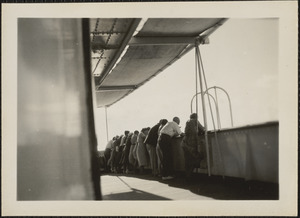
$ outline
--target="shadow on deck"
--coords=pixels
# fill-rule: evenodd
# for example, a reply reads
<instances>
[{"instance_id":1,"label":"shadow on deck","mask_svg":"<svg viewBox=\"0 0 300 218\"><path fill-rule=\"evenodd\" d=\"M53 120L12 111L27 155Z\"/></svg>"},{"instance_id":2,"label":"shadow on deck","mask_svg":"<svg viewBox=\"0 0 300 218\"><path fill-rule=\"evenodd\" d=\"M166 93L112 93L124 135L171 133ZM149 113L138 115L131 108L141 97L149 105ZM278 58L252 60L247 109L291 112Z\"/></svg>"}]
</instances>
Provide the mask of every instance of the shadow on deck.
<instances>
[{"instance_id":1,"label":"shadow on deck","mask_svg":"<svg viewBox=\"0 0 300 218\"><path fill-rule=\"evenodd\" d=\"M160 196L152 194L151 193L136 189L132 188L131 191L127 192L121 193L112 194L103 196L103 200L172 200L161 196Z\"/></svg>"},{"instance_id":2,"label":"shadow on deck","mask_svg":"<svg viewBox=\"0 0 300 218\"><path fill-rule=\"evenodd\" d=\"M161 192L170 192L172 191L167 189L175 188L180 189L189 193L192 193L200 197L218 200L279 200L279 188L278 184L269 183L253 181L246 181L242 179L225 177L225 178L217 176L209 176L205 174L194 174L190 180L186 180L183 175L177 175L175 179L164 181L159 178L146 174L102 174L112 177L118 177L121 182L129 187L130 186L119 177L136 179L135 182L138 180L142 182L153 181L160 184L159 189L166 189ZM156 195L146 190L141 190L144 188L137 188L131 187L125 192L108 194L103 196L103 200L175 200L166 196ZM188 200L183 193L182 198L178 196L174 199ZM139 187L143 187L143 183L142 185ZM163 187L162 184L166 184ZM106 187L102 187L102 189Z\"/></svg>"}]
</instances>

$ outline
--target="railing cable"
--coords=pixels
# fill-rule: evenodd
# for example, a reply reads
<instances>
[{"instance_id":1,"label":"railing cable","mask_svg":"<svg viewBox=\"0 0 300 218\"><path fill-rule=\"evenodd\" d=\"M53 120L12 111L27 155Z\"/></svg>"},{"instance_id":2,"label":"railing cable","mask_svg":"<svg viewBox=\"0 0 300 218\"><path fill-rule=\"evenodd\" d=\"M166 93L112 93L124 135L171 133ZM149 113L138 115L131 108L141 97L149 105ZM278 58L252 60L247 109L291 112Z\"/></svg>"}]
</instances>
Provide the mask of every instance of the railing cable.
<instances>
[{"instance_id":1,"label":"railing cable","mask_svg":"<svg viewBox=\"0 0 300 218\"><path fill-rule=\"evenodd\" d=\"M203 114L205 130L205 141L206 149L207 161L208 173L209 177L211 175L210 158L209 153L210 155L209 148L207 131L208 130L207 125L207 117L205 107L204 94L202 85L201 68L206 89L206 92L208 92L207 82L206 80L205 73L201 56L200 51L198 44L196 44L195 50L196 48L197 66L198 66L200 83L201 91L202 106L203 110ZM223 159L222 155L218 141L217 136L213 114L210 100L209 96L209 92L207 96L208 99L211 115L213 123L214 131L215 138L218 151L220 160L221 160L222 170L222 174L224 179L224 172ZM196 100L197 98L197 93L196 95ZM220 126L220 121L219 124Z\"/></svg>"},{"instance_id":2,"label":"railing cable","mask_svg":"<svg viewBox=\"0 0 300 218\"><path fill-rule=\"evenodd\" d=\"M202 105L203 117L204 121L205 133L205 141L206 149L207 163L208 173L209 177L211 175L210 160L209 152L208 137L207 132L208 128L207 123L207 119L205 103L204 97L203 86L201 70L199 56L199 45L197 41L195 43L196 56L197 58L196 63L196 67L198 67L199 76L200 84L201 95Z\"/></svg>"}]
</instances>

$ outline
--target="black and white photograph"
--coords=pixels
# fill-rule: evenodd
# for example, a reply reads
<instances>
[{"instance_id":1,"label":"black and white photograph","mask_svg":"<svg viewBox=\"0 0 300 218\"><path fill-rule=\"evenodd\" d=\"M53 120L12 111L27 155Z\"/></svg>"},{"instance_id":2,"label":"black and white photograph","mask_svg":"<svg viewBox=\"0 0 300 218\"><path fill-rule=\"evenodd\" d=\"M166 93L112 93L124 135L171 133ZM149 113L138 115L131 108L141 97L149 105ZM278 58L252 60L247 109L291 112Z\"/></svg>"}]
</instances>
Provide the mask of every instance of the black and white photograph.
<instances>
[{"instance_id":1,"label":"black and white photograph","mask_svg":"<svg viewBox=\"0 0 300 218\"><path fill-rule=\"evenodd\" d=\"M297 1L281 1L225 2L168 2L2 4L2 188L2 212L3 216L26 215L151 216L297 216L297 119L297 87L298 83L297 62Z\"/></svg>"}]
</instances>

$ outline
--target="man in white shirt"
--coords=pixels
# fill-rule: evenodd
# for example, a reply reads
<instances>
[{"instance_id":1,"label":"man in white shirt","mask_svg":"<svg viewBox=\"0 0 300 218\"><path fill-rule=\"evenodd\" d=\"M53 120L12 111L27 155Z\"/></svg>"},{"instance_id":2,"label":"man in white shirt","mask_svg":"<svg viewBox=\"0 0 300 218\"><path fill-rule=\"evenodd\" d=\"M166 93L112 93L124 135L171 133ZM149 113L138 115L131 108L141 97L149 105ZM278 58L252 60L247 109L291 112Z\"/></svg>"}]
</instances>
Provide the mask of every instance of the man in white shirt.
<instances>
[{"instance_id":1,"label":"man in white shirt","mask_svg":"<svg viewBox=\"0 0 300 218\"><path fill-rule=\"evenodd\" d=\"M172 164L171 143L171 138L175 136L181 135L185 134L180 130L179 126L180 120L178 117L174 117L172 121L167 123L160 131L159 135L158 144L160 148L162 151L163 156L162 161L162 178L163 180L172 179Z\"/></svg>"},{"instance_id":2,"label":"man in white shirt","mask_svg":"<svg viewBox=\"0 0 300 218\"><path fill-rule=\"evenodd\" d=\"M113 147L113 144L116 139L119 136L115 136L114 138L109 141L108 142L105 149L104 154L105 159L106 163L106 170L108 170L108 166L110 165L109 159L110 160L111 155Z\"/></svg>"}]
</instances>

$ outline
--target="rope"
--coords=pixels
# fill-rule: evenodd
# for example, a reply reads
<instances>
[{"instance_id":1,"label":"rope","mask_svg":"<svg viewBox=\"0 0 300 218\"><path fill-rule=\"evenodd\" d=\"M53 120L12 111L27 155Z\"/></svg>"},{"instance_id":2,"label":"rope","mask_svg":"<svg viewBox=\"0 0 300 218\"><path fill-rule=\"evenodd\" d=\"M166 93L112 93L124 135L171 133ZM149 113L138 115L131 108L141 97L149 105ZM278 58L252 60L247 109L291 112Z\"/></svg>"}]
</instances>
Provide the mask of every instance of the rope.
<instances>
[{"instance_id":1,"label":"rope","mask_svg":"<svg viewBox=\"0 0 300 218\"><path fill-rule=\"evenodd\" d=\"M219 157L221 161L222 169L222 175L224 179L224 170L223 159L218 141L217 136L214 120L211 104L210 98L209 97L209 93L207 93L209 105L213 123L214 131L215 138L219 155ZM206 89L208 91L207 83L205 75L205 73L201 56L200 50L198 46L196 46L196 54L198 62L198 67L201 74L200 65L201 67L203 76ZM206 130L205 133L205 140L207 149L206 154L207 152L207 157L208 171L209 177L210 175L210 162L208 146L207 131L206 116L205 109L205 105L203 108L203 110ZM201 76L200 74L200 83L202 83ZM202 97L203 104L204 105L204 99ZM203 93L202 96L204 95Z\"/></svg>"},{"instance_id":2,"label":"rope","mask_svg":"<svg viewBox=\"0 0 300 218\"><path fill-rule=\"evenodd\" d=\"M205 139L206 151L207 159L208 173L209 177L211 175L210 166L210 162L209 149L208 145L207 126L207 119L205 107L204 95L202 83L203 84L202 80L201 71L201 70L199 58L198 51L198 45L196 41L196 48L195 46L197 61L196 66L198 67L199 73L200 84L201 94L202 105L203 115L205 130Z\"/></svg>"},{"instance_id":3,"label":"rope","mask_svg":"<svg viewBox=\"0 0 300 218\"><path fill-rule=\"evenodd\" d=\"M200 61L200 65L202 69L203 76L206 90L208 89L206 78L204 69L202 60L200 50L198 46L197 49L197 54ZM215 122L212 110L211 102L209 96L207 95L208 100L211 114L213 126L215 131L216 128L215 127Z\"/></svg>"},{"instance_id":4,"label":"rope","mask_svg":"<svg viewBox=\"0 0 300 218\"><path fill-rule=\"evenodd\" d=\"M222 173L223 179L224 177L224 165L223 158L220 147L217 136L216 128L215 127L214 120L212 112L210 99L208 98L209 100L210 108L213 121L214 130L214 134L217 146L219 157L221 161ZM207 90L207 85L204 69L201 55L200 50L199 48L199 54L201 65L203 71L204 79L206 88Z\"/></svg>"}]
</instances>

